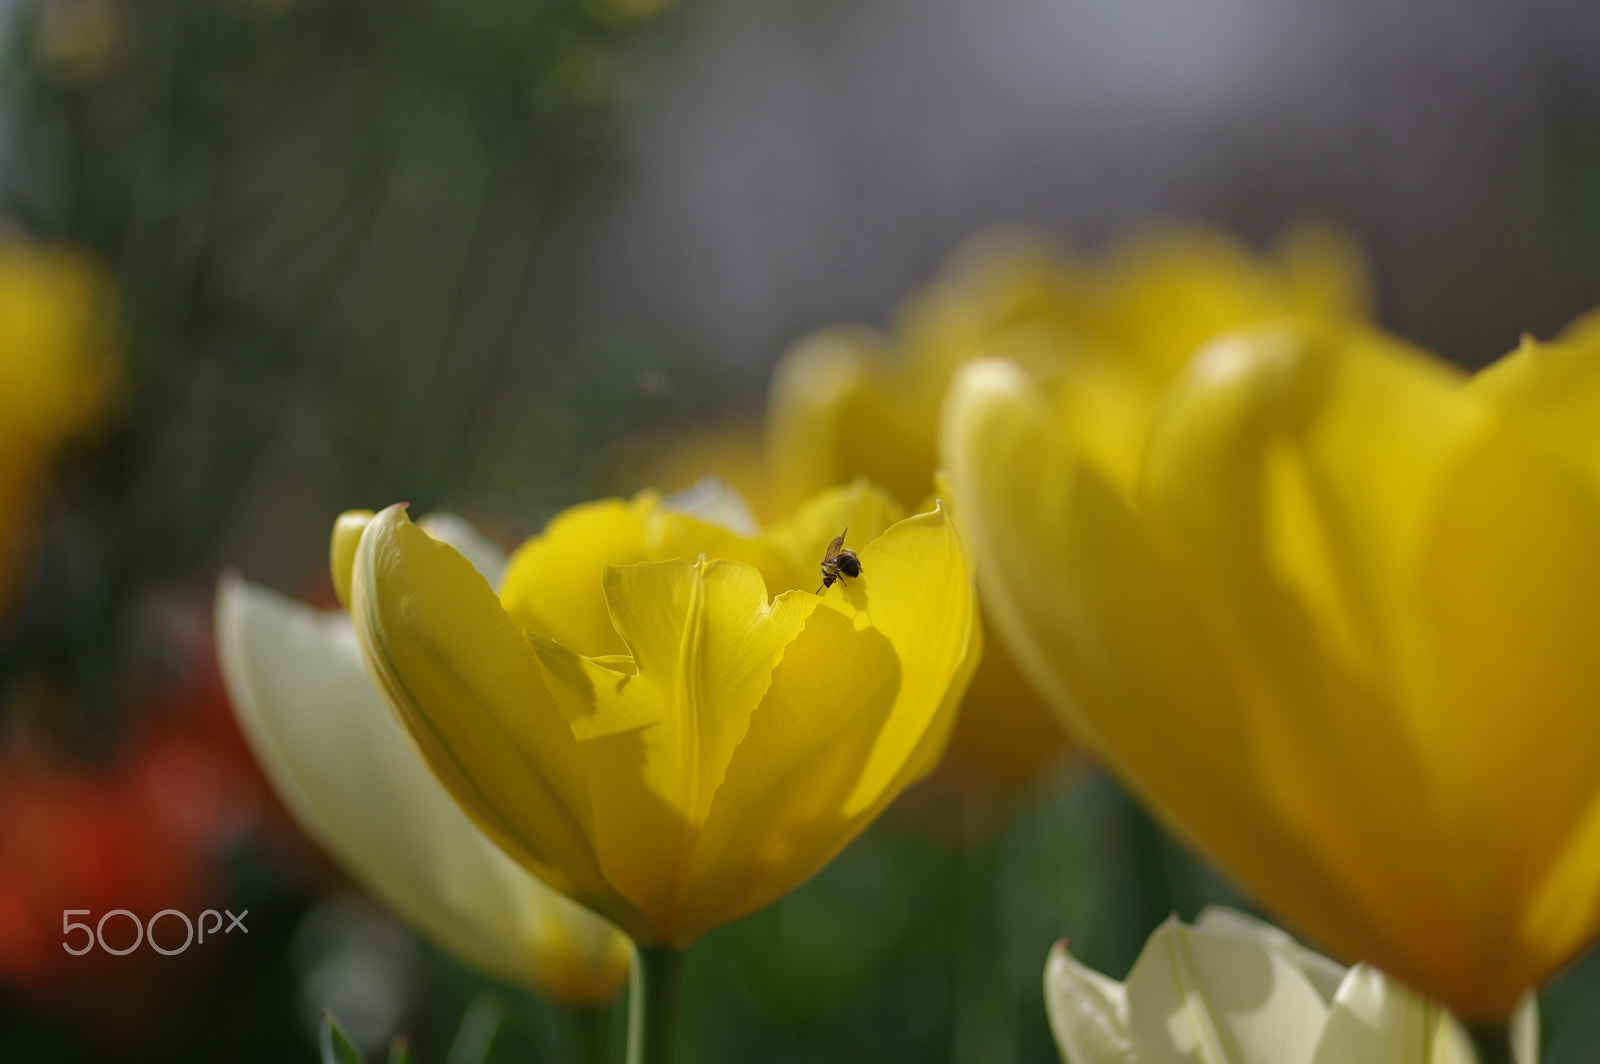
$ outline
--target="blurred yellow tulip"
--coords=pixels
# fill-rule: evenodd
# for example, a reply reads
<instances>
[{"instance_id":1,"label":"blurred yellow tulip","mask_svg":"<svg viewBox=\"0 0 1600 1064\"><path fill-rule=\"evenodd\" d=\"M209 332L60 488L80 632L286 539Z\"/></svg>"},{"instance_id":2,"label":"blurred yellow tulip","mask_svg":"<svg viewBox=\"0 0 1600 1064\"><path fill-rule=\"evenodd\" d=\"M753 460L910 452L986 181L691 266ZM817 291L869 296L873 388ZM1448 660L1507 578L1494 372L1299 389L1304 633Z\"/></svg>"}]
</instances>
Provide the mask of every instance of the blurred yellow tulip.
<instances>
[{"instance_id":1,"label":"blurred yellow tulip","mask_svg":"<svg viewBox=\"0 0 1600 1064\"><path fill-rule=\"evenodd\" d=\"M998 359L967 366L951 390L943 448L992 619L1024 667L1075 732L1175 827L1294 925L1344 957L1373 963L1475 1021L1495 1022L1600 933L1600 595L1600 320L1589 320L1552 345L1531 343L1474 378L1368 327L1324 323L1250 331L1215 342L1156 394L1119 410L1138 432L1112 431L1085 411L1128 403L1092 372L1039 375Z\"/></svg>"},{"instance_id":2,"label":"blurred yellow tulip","mask_svg":"<svg viewBox=\"0 0 1600 1064\"><path fill-rule=\"evenodd\" d=\"M704 932L769 904L809 877L861 831L898 793L937 764L978 652L973 591L962 547L942 509L901 520L894 500L861 484L824 492L789 519L752 536L670 509L653 493L570 508L513 555L498 597L463 557L411 525L402 506L341 520L335 532L336 583L348 599L368 668L448 789L484 830L525 867L628 932L640 946L685 947ZM864 573L814 595L823 548L847 525Z\"/></svg>"},{"instance_id":3,"label":"blurred yellow tulip","mask_svg":"<svg viewBox=\"0 0 1600 1064\"><path fill-rule=\"evenodd\" d=\"M109 280L87 260L60 248L32 246L13 236L0 236L0 515L0 615L6 611L20 589L23 565L34 536L40 496L48 480L51 464L63 443L89 426L105 407L115 377L113 296Z\"/></svg>"},{"instance_id":4,"label":"blurred yellow tulip","mask_svg":"<svg viewBox=\"0 0 1600 1064\"><path fill-rule=\"evenodd\" d=\"M361 884L455 957L494 976L537 989L569 1005L599 1004L612 998L628 978L630 950L625 939L606 922L551 890L509 858L477 828L433 776L365 671L350 619L343 611L325 613L227 573L219 583L215 619L219 660L235 714L263 769L300 825ZM422 526L471 558L489 582L497 584L507 558L458 517L433 514Z\"/></svg>"},{"instance_id":5,"label":"blurred yellow tulip","mask_svg":"<svg viewBox=\"0 0 1600 1064\"><path fill-rule=\"evenodd\" d=\"M893 336L854 326L827 330L800 341L782 360L773 378L768 423L769 493L782 500L798 500L829 484L861 475L883 486L909 507L928 495L936 467L940 406L952 374L963 362L1003 354L1033 368L1068 367L1097 379L1118 401L1074 411L1112 438L1133 433L1161 384L1209 338L1255 322L1296 316L1361 317L1366 309L1366 276L1353 246L1336 232L1309 226L1290 232L1271 256L1260 256L1222 233L1201 229L1161 230L1123 241L1096 260L1076 261L1043 243L1014 236L981 240L960 254L937 281L907 303ZM1001 646L990 644L959 718L951 752L1000 779L1022 780L1059 759L1067 743L1063 730Z\"/></svg>"}]
</instances>

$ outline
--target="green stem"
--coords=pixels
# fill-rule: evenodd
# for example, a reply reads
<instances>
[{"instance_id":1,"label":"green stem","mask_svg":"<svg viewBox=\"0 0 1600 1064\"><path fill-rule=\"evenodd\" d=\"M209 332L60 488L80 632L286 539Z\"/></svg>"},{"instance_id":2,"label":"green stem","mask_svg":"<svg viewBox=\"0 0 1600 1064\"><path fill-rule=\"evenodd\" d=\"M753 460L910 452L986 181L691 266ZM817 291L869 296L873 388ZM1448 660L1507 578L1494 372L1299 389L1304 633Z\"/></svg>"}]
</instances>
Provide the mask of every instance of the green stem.
<instances>
[{"instance_id":1,"label":"green stem","mask_svg":"<svg viewBox=\"0 0 1600 1064\"><path fill-rule=\"evenodd\" d=\"M1512 1050L1509 1026L1505 1024L1477 1024L1469 1027L1468 1032L1479 1064L1511 1064L1514 1060Z\"/></svg>"},{"instance_id":2,"label":"green stem","mask_svg":"<svg viewBox=\"0 0 1600 1064\"><path fill-rule=\"evenodd\" d=\"M576 1064L608 1064L610 1004L598 1005L571 1005L561 1009L562 1040L568 1060Z\"/></svg>"},{"instance_id":3,"label":"green stem","mask_svg":"<svg viewBox=\"0 0 1600 1064\"><path fill-rule=\"evenodd\" d=\"M631 978L627 1064L671 1064L674 1059L674 1038L676 1011L683 953L668 946L636 946Z\"/></svg>"}]
</instances>

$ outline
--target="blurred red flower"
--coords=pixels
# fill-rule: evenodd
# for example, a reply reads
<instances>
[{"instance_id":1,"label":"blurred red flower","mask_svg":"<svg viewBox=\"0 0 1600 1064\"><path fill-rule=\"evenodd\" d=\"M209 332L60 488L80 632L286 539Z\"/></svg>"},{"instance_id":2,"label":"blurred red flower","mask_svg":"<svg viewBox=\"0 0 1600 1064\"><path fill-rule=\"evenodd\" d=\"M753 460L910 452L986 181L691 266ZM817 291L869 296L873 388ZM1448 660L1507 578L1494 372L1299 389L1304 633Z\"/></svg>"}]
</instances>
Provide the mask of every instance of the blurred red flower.
<instances>
[{"instance_id":1,"label":"blurred red flower","mask_svg":"<svg viewBox=\"0 0 1600 1064\"><path fill-rule=\"evenodd\" d=\"M73 996L109 982L125 986L172 960L144 946L125 957L110 955L98 947L78 957L64 949L63 910L89 910L89 915L70 918L93 925L108 911L125 908L144 922L163 909L176 909L194 919L203 909L224 903L212 858L220 847L255 827L267 805L265 784L234 723L208 646L186 681L154 697L140 727L108 759L86 765L30 745L0 750L0 983L32 996ZM107 942L119 947L134 940L130 922L120 916L105 924ZM182 931L162 925L162 933L177 938ZM79 947L84 932L75 931L70 941Z\"/></svg>"}]
</instances>

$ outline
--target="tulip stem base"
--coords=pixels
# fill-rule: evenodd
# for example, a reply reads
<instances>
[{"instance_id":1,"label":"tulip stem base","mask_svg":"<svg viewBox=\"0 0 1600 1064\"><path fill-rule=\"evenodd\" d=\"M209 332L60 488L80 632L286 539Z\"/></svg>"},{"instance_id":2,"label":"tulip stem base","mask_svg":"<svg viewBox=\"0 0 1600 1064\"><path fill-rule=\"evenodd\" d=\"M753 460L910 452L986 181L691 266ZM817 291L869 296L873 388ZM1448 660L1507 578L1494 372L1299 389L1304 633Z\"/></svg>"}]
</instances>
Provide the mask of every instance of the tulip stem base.
<instances>
[{"instance_id":1,"label":"tulip stem base","mask_svg":"<svg viewBox=\"0 0 1600 1064\"><path fill-rule=\"evenodd\" d=\"M566 1051L566 1058L574 1064L605 1064L609 1061L610 1021L611 1011L609 1005L574 1005L561 1009L562 1041Z\"/></svg>"},{"instance_id":2,"label":"tulip stem base","mask_svg":"<svg viewBox=\"0 0 1600 1064\"><path fill-rule=\"evenodd\" d=\"M681 951L666 946L636 946L630 988L627 1064L670 1064L674 1059L674 1042L676 1011L683 956Z\"/></svg>"},{"instance_id":3,"label":"tulip stem base","mask_svg":"<svg viewBox=\"0 0 1600 1064\"><path fill-rule=\"evenodd\" d=\"M1507 1025L1482 1024L1469 1027L1468 1032L1477 1060L1479 1064L1512 1064L1514 1057L1511 1046L1510 1033Z\"/></svg>"}]
</instances>

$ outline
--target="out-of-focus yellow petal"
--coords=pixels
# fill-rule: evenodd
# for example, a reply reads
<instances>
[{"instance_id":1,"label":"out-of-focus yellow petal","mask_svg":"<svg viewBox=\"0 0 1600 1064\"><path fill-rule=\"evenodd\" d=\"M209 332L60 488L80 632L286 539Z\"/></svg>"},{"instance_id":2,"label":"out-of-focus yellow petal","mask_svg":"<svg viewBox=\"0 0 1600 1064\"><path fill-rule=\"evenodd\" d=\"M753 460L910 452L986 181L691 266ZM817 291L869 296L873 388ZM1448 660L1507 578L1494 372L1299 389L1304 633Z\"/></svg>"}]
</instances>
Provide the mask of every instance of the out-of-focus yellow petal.
<instances>
[{"instance_id":1,"label":"out-of-focus yellow petal","mask_svg":"<svg viewBox=\"0 0 1600 1064\"><path fill-rule=\"evenodd\" d=\"M1452 997L1470 1001L1469 1014L1503 1015L1520 994L1561 966L1600 932L1600 854L1584 825L1600 811L1600 783L1593 769L1600 751L1600 668L1596 665L1593 634L1600 630L1600 495L1571 466L1552 463L1509 432L1491 434L1447 477L1418 572L1428 639L1416 714L1423 725L1434 808L1452 856L1450 871L1472 934L1458 934L1465 957L1440 959L1419 986L1451 980Z\"/></svg>"},{"instance_id":2,"label":"out-of-focus yellow petal","mask_svg":"<svg viewBox=\"0 0 1600 1064\"><path fill-rule=\"evenodd\" d=\"M1595 311L1571 325L1554 342L1542 343L1526 337L1519 348L1473 377L1470 388L1496 404L1511 431L1541 449L1547 459L1574 469L1600 490L1600 452L1592 444L1594 426L1600 422L1600 311Z\"/></svg>"},{"instance_id":3,"label":"out-of-focus yellow petal","mask_svg":"<svg viewBox=\"0 0 1600 1064\"><path fill-rule=\"evenodd\" d=\"M630 933L642 925L637 913L610 887L594 856L592 798L579 761L577 743L547 684L538 648L506 613L485 581L459 553L413 526L401 506L391 506L374 517L361 537L352 574L352 614L369 673L385 693L438 777L485 832L517 860L564 893L599 912Z\"/></svg>"},{"instance_id":4,"label":"out-of-focus yellow petal","mask_svg":"<svg viewBox=\"0 0 1600 1064\"><path fill-rule=\"evenodd\" d=\"M1007 362L970 366L956 383L947 420L946 457L975 544L989 612L1025 668L1077 732L1172 824L1292 923L1347 957L1369 960L1475 1019L1505 1019L1520 997L1600 933L1600 779L1590 770L1600 750L1600 673L1588 642L1600 623L1600 484L1593 472L1600 420L1586 417L1600 345L1532 346L1471 382L1442 362L1363 327L1262 328L1215 343L1167 388L1150 429L1134 494L1110 482L1089 446L1057 418L1062 380L1035 380Z\"/></svg>"},{"instance_id":5,"label":"out-of-focus yellow petal","mask_svg":"<svg viewBox=\"0 0 1600 1064\"><path fill-rule=\"evenodd\" d=\"M1023 667L1079 737L1152 797L1155 780L1174 793L1166 802L1185 810L1184 828L1213 847L1247 848L1255 842L1263 818L1250 784L1254 770L1247 745L1239 741L1253 697L1250 678L1217 618L1117 493L1082 462L1069 437L1056 431L1048 396L1008 362L987 362L967 368L957 383L946 419L947 465L963 509L966 534L975 540L988 615ZM1279 859L1291 868L1298 859L1297 842L1287 838Z\"/></svg>"},{"instance_id":6,"label":"out-of-focus yellow petal","mask_svg":"<svg viewBox=\"0 0 1600 1064\"><path fill-rule=\"evenodd\" d=\"M23 566L35 538L35 523L52 465L63 444L88 428L110 403L117 380L114 297L110 280L89 261L63 248L30 245L12 236L0 236L0 516L0 616L8 611L23 582Z\"/></svg>"},{"instance_id":7,"label":"out-of-focus yellow petal","mask_svg":"<svg viewBox=\"0 0 1600 1064\"><path fill-rule=\"evenodd\" d=\"M620 452L614 477L618 490L629 495L648 485L661 485L674 491L713 476L737 491L759 523L782 518L789 503L777 496L764 449L765 427L756 416L734 415L724 422L696 423L675 432L649 431L621 442L618 448Z\"/></svg>"},{"instance_id":8,"label":"out-of-focus yellow petal","mask_svg":"<svg viewBox=\"0 0 1600 1064\"><path fill-rule=\"evenodd\" d=\"M1110 488L1131 500L1143 461L1147 430L1167 386L1200 346L1222 333L1254 324L1341 320L1366 314L1367 290L1364 267L1352 241L1331 227L1309 225L1289 231L1274 251L1262 256L1226 234L1202 228L1159 230L1118 242L1093 259L1072 257L1038 239L1007 233L980 239L954 257L936 280L905 303L891 335L856 327L825 330L794 345L774 375L770 405L769 460L780 495L807 492L856 475L867 475L909 506L925 495L935 465L941 405L951 374L973 359L1003 355L1036 376L1052 380L1055 424L1073 435L1080 456ZM1057 758L1066 737L1003 653L995 653L976 676L955 745L967 759L1006 779L1021 780Z\"/></svg>"},{"instance_id":9,"label":"out-of-focus yellow petal","mask_svg":"<svg viewBox=\"0 0 1600 1064\"><path fill-rule=\"evenodd\" d=\"M904 502L917 500L926 492L934 463L936 394L930 402L916 402L916 388L927 389L929 382L907 379L894 363L890 339L869 330L845 327L810 335L785 354L774 372L769 406L768 445L770 475L780 496L793 504L839 482L863 476Z\"/></svg>"},{"instance_id":10,"label":"out-of-focus yellow petal","mask_svg":"<svg viewBox=\"0 0 1600 1064\"><path fill-rule=\"evenodd\" d=\"M369 510L351 510L342 514L336 519L330 542L330 573L338 600L348 612L351 607L351 593L356 551L364 531L375 515Z\"/></svg>"}]
</instances>

